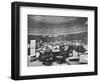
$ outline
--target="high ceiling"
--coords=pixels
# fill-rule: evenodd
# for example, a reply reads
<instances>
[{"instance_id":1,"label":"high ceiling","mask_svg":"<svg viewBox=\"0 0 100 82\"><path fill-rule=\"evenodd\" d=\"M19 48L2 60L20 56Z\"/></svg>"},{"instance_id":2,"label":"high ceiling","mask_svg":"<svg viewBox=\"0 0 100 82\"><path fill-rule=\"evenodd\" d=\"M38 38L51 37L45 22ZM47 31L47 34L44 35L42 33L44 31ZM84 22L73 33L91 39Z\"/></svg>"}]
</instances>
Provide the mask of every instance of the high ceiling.
<instances>
[{"instance_id":1,"label":"high ceiling","mask_svg":"<svg viewBox=\"0 0 100 82\"><path fill-rule=\"evenodd\" d=\"M44 35L49 34L69 34L75 32L73 33L77 32L86 31L87 29L87 18L85 17L75 17L61 16L54 16L40 15L28 15L28 33L34 35L42 35L46 34Z\"/></svg>"},{"instance_id":2,"label":"high ceiling","mask_svg":"<svg viewBox=\"0 0 100 82\"><path fill-rule=\"evenodd\" d=\"M64 23L71 22L75 21L79 19L79 17L75 17L61 16L54 16L40 15L29 15L29 19L33 20L35 22L39 22L53 24L59 24Z\"/></svg>"}]
</instances>

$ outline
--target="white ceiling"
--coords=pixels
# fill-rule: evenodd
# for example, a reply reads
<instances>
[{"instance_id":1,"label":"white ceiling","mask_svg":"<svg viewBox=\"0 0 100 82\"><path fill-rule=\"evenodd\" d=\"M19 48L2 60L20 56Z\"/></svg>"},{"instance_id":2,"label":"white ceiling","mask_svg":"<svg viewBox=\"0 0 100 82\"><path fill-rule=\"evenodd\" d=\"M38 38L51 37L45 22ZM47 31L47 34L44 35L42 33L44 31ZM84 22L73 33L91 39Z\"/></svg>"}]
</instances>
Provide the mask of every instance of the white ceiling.
<instances>
[{"instance_id":1,"label":"white ceiling","mask_svg":"<svg viewBox=\"0 0 100 82\"><path fill-rule=\"evenodd\" d=\"M48 16L38 15L34 16L36 15L32 15L30 16L29 17L29 18L36 22L41 22L45 23L54 24L64 23L71 22L77 20L77 17L71 17L57 16Z\"/></svg>"}]
</instances>

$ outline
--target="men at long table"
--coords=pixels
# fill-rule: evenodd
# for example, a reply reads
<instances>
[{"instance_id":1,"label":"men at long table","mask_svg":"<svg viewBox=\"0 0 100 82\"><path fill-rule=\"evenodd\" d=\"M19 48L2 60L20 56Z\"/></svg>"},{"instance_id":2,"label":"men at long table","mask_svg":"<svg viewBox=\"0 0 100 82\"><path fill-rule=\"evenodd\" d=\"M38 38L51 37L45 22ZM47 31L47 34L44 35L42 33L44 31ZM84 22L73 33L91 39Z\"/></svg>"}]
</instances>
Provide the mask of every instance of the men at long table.
<instances>
[{"instance_id":1,"label":"men at long table","mask_svg":"<svg viewBox=\"0 0 100 82\"><path fill-rule=\"evenodd\" d=\"M39 61L43 62L44 65L52 65L53 62L56 62L60 64L62 63L65 63L65 59L70 56L70 57L73 56L75 57L76 55L76 57L79 56L79 52L83 53L85 52L85 49L82 44L81 41L79 43L78 41L74 42L68 41L70 42L68 42L64 43L66 42L62 43L64 42L59 43L55 43L55 42L43 44L41 42L41 44L36 50L36 57L37 57ZM80 49L81 51L77 51ZM82 48L84 51L82 52ZM62 61L63 59L63 62Z\"/></svg>"}]
</instances>

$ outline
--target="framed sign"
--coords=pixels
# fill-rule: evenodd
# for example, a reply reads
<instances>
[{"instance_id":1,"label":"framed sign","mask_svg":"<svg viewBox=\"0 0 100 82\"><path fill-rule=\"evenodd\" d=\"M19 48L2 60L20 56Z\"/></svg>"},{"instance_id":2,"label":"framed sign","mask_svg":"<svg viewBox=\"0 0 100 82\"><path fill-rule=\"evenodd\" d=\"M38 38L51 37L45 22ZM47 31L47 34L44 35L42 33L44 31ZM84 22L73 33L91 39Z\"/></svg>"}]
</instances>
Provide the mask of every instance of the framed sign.
<instances>
[{"instance_id":1,"label":"framed sign","mask_svg":"<svg viewBox=\"0 0 100 82\"><path fill-rule=\"evenodd\" d=\"M13 2L12 5L12 35L12 56L11 54L12 63L11 78L15 80L30 79L50 78L63 77L81 76L92 75L97 75L97 7L91 6L83 6L71 5L51 4L38 3L18 2Z\"/></svg>"}]
</instances>

